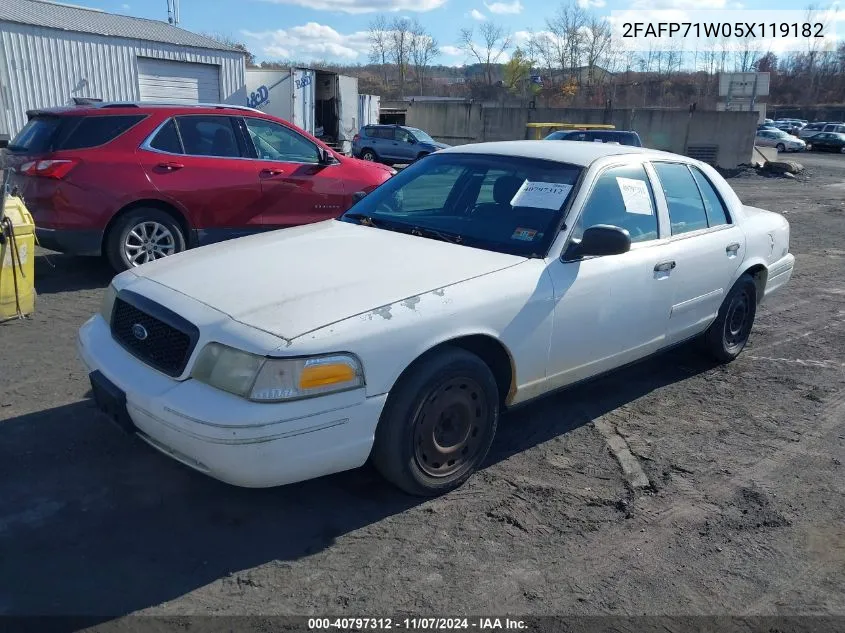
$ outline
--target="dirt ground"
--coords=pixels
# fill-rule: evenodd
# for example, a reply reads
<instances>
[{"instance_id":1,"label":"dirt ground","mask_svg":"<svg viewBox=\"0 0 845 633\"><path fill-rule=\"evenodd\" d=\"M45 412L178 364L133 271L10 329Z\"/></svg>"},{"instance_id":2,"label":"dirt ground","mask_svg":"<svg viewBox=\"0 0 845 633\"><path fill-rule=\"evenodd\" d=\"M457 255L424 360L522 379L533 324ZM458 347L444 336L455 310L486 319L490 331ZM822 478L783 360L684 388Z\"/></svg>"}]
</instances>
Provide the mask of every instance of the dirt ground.
<instances>
[{"instance_id":1,"label":"dirt ground","mask_svg":"<svg viewBox=\"0 0 845 633\"><path fill-rule=\"evenodd\" d=\"M0 326L0 615L89 614L110 618L131 614L277 614L369 616L474 614L771 615L845 614L845 245L845 156L797 156L809 169L799 180L742 174L730 180L744 202L784 213L791 223L797 270L785 293L760 309L749 348L729 366L714 366L686 347L506 415L485 468L459 490L436 500L420 501L394 491L367 468L276 490L236 489L197 474L115 430L92 406L86 377L75 357L76 330L96 309L110 273L97 261L52 255L37 260L38 311L31 320ZM605 422L625 439L651 482L646 489L631 489L594 421Z\"/></svg>"}]
</instances>

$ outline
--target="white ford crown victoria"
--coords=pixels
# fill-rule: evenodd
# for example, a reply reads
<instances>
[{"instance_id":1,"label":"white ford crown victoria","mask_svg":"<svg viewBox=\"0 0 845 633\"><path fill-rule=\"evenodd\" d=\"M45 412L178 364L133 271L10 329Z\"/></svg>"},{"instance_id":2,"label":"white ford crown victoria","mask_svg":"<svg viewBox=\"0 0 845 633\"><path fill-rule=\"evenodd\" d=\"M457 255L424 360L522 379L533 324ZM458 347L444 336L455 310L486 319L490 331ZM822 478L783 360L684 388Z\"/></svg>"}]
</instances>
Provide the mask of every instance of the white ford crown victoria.
<instances>
[{"instance_id":1,"label":"white ford crown victoria","mask_svg":"<svg viewBox=\"0 0 845 633\"><path fill-rule=\"evenodd\" d=\"M82 325L78 343L98 405L126 429L178 461L225 482L248 487L276 486L358 467L370 459L387 479L411 494L434 495L459 486L485 459L503 409L695 338L722 362L736 358L747 342L758 304L790 279L795 258L789 252L789 225L781 215L743 205L728 184L709 166L681 156L630 147L574 142L516 141L455 147L423 158L357 202L342 218L202 247L116 275L105 296L101 312Z\"/></svg>"}]
</instances>

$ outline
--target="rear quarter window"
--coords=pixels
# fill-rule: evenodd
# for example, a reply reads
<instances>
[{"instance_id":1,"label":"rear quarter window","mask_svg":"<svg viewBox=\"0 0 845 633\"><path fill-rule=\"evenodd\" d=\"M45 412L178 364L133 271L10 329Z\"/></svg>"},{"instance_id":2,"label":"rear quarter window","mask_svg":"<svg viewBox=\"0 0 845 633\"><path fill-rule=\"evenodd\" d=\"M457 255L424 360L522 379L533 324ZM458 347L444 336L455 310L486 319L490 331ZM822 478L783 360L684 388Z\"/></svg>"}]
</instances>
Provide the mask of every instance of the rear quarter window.
<instances>
[{"instance_id":1,"label":"rear quarter window","mask_svg":"<svg viewBox=\"0 0 845 633\"><path fill-rule=\"evenodd\" d=\"M58 144L58 149L67 150L91 148L103 145L112 141L124 133L145 118L145 115L117 115L115 116L98 116L76 117L69 118ZM71 122L73 118L81 120Z\"/></svg>"},{"instance_id":2,"label":"rear quarter window","mask_svg":"<svg viewBox=\"0 0 845 633\"><path fill-rule=\"evenodd\" d=\"M49 151L52 149L53 140L62 123L62 118L54 116L41 116L30 119L23 128L9 144L8 149L14 151L37 153Z\"/></svg>"}]
</instances>

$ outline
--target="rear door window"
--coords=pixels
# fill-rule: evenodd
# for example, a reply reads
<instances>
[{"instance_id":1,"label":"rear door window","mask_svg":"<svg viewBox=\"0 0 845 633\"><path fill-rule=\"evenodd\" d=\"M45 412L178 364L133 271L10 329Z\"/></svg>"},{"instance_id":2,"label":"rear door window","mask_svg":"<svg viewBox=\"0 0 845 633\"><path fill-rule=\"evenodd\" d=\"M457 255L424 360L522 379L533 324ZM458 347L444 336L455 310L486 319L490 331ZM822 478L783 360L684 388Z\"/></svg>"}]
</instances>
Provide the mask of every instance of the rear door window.
<instances>
[{"instance_id":1,"label":"rear door window","mask_svg":"<svg viewBox=\"0 0 845 633\"><path fill-rule=\"evenodd\" d=\"M28 122L9 145L8 149L14 152L22 152L39 153L51 150L53 141L62 123L62 118L54 116L41 116L32 118Z\"/></svg>"},{"instance_id":2,"label":"rear door window","mask_svg":"<svg viewBox=\"0 0 845 633\"><path fill-rule=\"evenodd\" d=\"M707 177L697 167L689 167L701 193L704 202L708 223L710 227L729 224L730 220L725 206L721 198Z\"/></svg>"},{"instance_id":3,"label":"rear door window","mask_svg":"<svg viewBox=\"0 0 845 633\"><path fill-rule=\"evenodd\" d=\"M708 220L703 200L698 187L689 170L685 164L657 162L653 164L657 173L665 195L670 217L672 235L676 235L708 228Z\"/></svg>"},{"instance_id":4,"label":"rear door window","mask_svg":"<svg viewBox=\"0 0 845 633\"><path fill-rule=\"evenodd\" d=\"M97 147L110 142L131 128L145 118L145 115L118 115L116 116L101 116L69 117L64 133L58 143L58 148L65 150L81 149Z\"/></svg>"},{"instance_id":5,"label":"rear door window","mask_svg":"<svg viewBox=\"0 0 845 633\"><path fill-rule=\"evenodd\" d=\"M180 136L186 154L197 156L226 157L241 157L242 153L239 146L232 118L224 116L181 116L176 119Z\"/></svg>"}]
</instances>

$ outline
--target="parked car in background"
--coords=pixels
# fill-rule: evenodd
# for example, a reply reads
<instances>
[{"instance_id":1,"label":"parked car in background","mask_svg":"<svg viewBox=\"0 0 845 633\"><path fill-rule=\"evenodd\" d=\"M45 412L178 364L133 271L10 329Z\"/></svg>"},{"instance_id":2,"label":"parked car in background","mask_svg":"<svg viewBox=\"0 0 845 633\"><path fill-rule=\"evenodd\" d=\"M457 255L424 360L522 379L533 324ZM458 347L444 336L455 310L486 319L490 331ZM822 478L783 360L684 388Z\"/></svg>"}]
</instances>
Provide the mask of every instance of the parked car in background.
<instances>
[{"instance_id":1,"label":"parked car in background","mask_svg":"<svg viewBox=\"0 0 845 633\"><path fill-rule=\"evenodd\" d=\"M748 343L758 305L789 282L794 268L789 223L781 215L744 204L713 167L683 156L619 145L516 141L465 145L435 153L402 171L337 219L211 246L116 275L105 294L101 312L83 324L76 342L98 406L128 432L189 467L234 485L267 488L373 464L386 479L411 495L436 496L458 487L486 460L502 411L692 339L717 362L733 361Z\"/></svg>"},{"instance_id":2,"label":"parked car in background","mask_svg":"<svg viewBox=\"0 0 845 633\"><path fill-rule=\"evenodd\" d=\"M424 131L412 127L393 125L371 125L363 127L353 139L352 154L366 161L387 163L391 164L410 163L422 157L450 146L436 141Z\"/></svg>"},{"instance_id":3,"label":"parked car in background","mask_svg":"<svg viewBox=\"0 0 845 633\"><path fill-rule=\"evenodd\" d=\"M792 136L797 137L801 129L801 125L796 122L792 121L777 121L773 124L777 129L781 130Z\"/></svg>"},{"instance_id":4,"label":"parked car in background","mask_svg":"<svg viewBox=\"0 0 845 633\"><path fill-rule=\"evenodd\" d=\"M609 130L560 130L550 134L543 140L564 140L593 142L614 143L631 146L642 147L642 142L637 132L633 131Z\"/></svg>"},{"instance_id":5,"label":"parked car in background","mask_svg":"<svg viewBox=\"0 0 845 633\"><path fill-rule=\"evenodd\" d=\"M261 231L305 224L340 215L352 205L355 192L370 191L396 173L393 169L343 156L305 132L280 119L252 109L233 106L160 106L140 103L56 108L29 112L29 121L7 148L14 169L10 183L22 195L35 220L39 243L50 250L79 255L105 255L116 269L123 270L197 246Z\"/></svg>"},{"instance_id":6,"label":"parked car in background","mask_svg":"<svg viewBox=\"0 0 845 633\"><path fill-rule=\"evenodd\" d=\"M799 138L805 140L817 134L822 131L826 124L825 122L815 122L807 125L799 131Z\"/></svg>"},{"instance_id":7,"label":"parked car in background","mask_svg":"<svg viewBox=\"0 0 845 633\"><path fill-rule=\"evenodd\" d=\"M796 151L802 151L806 149L806 143L802 140L795 137L781 130L776 129L772 130L766 129L758 130L755 139L755 144L759 146L770 147L775 147L779 152Z\"/></svg>"},{"instance_id":8,"label":"parked car in background","mask_svg":"<svg viewBox=\"0 0 845 633\"><path fill-rule=\"evenodd\" d=\"M827 133L845 133L845 124L841 123L837 123L828 123L823 127L821 131Z\"/></svg>"},{"instance_id":9,"label":"parked car in background","mask_svg":"<svg viewBox=\"0 0 845 633\"><path fill-rule=\"evenodd\" d=\"M814 151L833 151L841 153L845 153L845 133L827 132L822 132L817 134L807 141L809 148Z\"/></svg>"}]
</instances>

